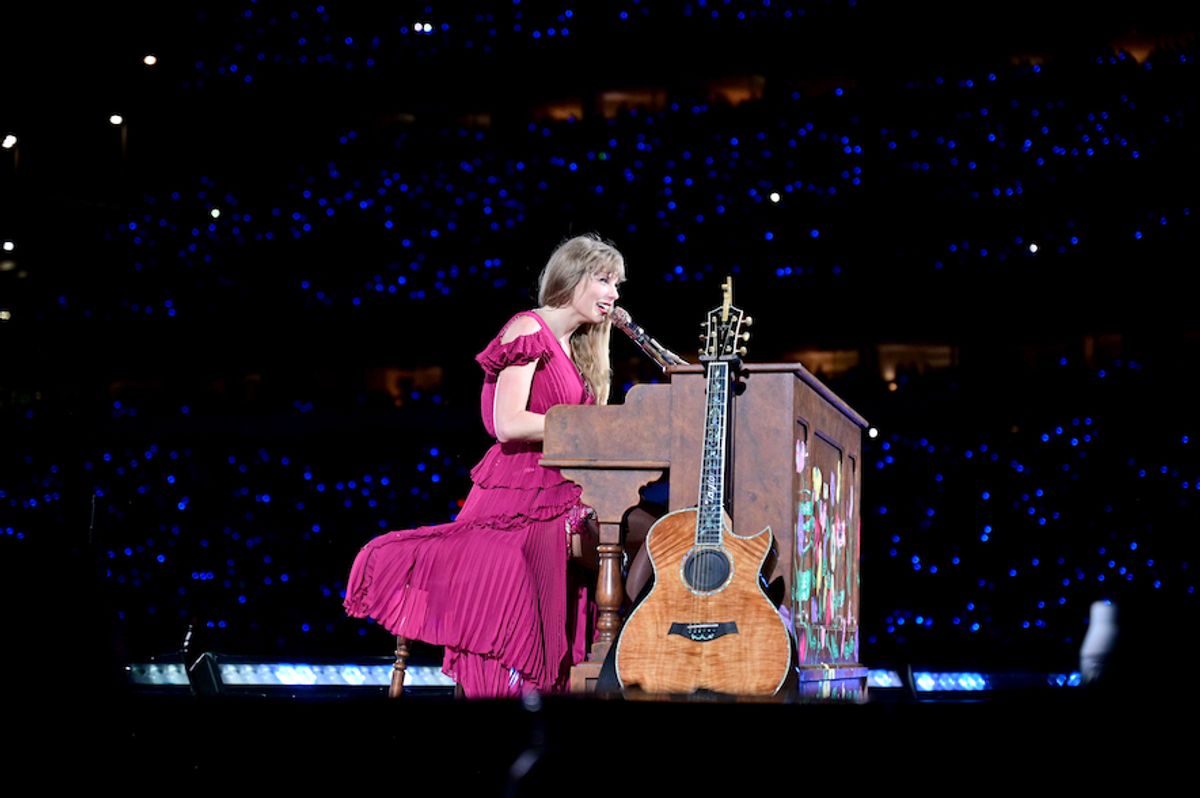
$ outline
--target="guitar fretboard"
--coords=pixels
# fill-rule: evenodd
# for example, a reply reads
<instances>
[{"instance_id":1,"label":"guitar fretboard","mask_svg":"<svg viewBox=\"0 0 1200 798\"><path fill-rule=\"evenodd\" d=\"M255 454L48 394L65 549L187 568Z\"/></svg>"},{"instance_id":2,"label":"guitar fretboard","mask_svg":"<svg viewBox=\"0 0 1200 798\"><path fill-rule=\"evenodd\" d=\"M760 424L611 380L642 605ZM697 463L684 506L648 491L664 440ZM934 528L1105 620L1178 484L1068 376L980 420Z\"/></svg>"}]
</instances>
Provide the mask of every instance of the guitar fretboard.
<instances>
[{"instance_id":1,"label":"guitar fretboard","mask_svg":"<svg viewBox=\"0 0 1200 798\"><path fill-rule=\"evenodd\" d=\"M719 545L721 541L725 477L727 429L728 362L709 362L707 369L707 389L706 418L699 490L699 513L696 535L696 545Z\"/></svg>"}]
</instances>

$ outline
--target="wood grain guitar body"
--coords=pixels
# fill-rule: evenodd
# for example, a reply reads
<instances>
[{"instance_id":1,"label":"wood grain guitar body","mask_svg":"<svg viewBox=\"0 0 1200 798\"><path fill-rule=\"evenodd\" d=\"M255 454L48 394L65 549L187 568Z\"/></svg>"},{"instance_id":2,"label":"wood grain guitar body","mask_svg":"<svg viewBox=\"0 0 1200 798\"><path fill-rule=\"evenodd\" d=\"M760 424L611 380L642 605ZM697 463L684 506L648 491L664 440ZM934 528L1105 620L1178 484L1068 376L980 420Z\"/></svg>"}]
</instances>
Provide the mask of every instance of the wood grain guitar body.
<instances>
[{"instance_id":1,"label":"wood grain guitar body","mask_svg":"<svg viewBox=\"0 0 1200 798\"><path fill-rule=\"evenodd\" d=\"M707 691L737 695L773 695L782 687L791 665L790 639L783 620L762 589L760 572L773 544L769 527L748 538L732 534L726 516L719 546L697 545L697 508L674 511L658 520L648 534L646 543L655 573L654 588L629 617L622 632L616 654L617 673L623 687L661 694Z\"/></svg>"}]
</instances>

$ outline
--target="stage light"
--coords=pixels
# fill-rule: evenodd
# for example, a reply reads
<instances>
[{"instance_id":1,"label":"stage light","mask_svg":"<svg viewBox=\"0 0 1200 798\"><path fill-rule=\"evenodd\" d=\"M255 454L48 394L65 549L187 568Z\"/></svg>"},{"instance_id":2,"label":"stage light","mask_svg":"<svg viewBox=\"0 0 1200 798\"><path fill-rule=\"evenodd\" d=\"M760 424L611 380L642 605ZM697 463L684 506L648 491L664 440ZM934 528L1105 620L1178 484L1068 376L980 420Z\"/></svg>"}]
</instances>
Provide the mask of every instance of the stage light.
<instances>
[{"instance_id":1,"label":"stage light","mask_svg":"<svg viewBox=\"0 0 1200 798\"><path fill-rule=\"evenodd\" d=\"M135 684L146 686L170 686L187 687L189 683L186 671L182 663L136 663L125 667L130 680Z\"/></svg>"},{"instance_id":2,"label":"stage light","mask_svg":"<svg viewBox=\"0 0 1200 798\"><path fill-rule=\"evenodd\" d=\"M273 662L204 652L189 669L180 660L131 664L126 667L127 676L135 686L151 688L189 688L198 695L211 695L249 689L310 687L324 691L354 688L387 689L391 684L393 665L391 658L376 658L373 662L343 663ZM404 687L445 689L454 687L454 682L442 673L440 667L432 665L409 665L405 672Z\"/></svg>"},{"instance_id":3,"label":"stage light","mask_svg":"<svg viewBox=\"0 0 1200 798\"><path fill-rule=\"evenodd\" d=\"M17 143L17 137L12 134L7 134L0 145L1 146L6 149L12 149Z\"/></svg>"},{"instance_id":4,"label":"stage light","mask_svg":"<svg viewBox=\"0 0 1200 798\"><path fill-rule=\"evenodd\" d=\"M4 309L6 310L0 310L0 322L6 322L11 320L12 316L11 311Z\"/></svg>"},{"instance_id":5,"label":"stage light","mask_svg":"<svg viewBox=\"0 0 1200 798\"><path fill-rule=\"evenodd\" d=\"M879 433L877 429L878 428L870 427L867 433L869 438L874 439L878 437Z\"/></svg>"},{"instance_id":6,"label":"stage light","mask_svg":"<svg viewBox=\"0 0 1200 798\"><path fill-rule=\"evenodd\" d=\"M121 125L124 121L122 115L115 114L110 116L109 120L112 125L117 126Z\"/></svg>"},{"instance_id":7,"label":"stage light","mask_svg":"<svg viewBox=\"0 0 1200 798\"><path fill-rule=\"evenodd\" d=\"M4 252L11 252L15 249L15 245L13 241L4 241L2 247Z\"/></svg>"},{"instance_id":8,"label":"stage light","mask_svg":"<svg viewBox=\"0 0 1200 798\"><path fill-rule=\"evenodd\" d=\"M213 208L210 212L211 218L216 219L220 217L220 210L217 208Z\"/></svg>"},{"instance_id":9,"label":"stage light","mask_svg":"<svg viewBox=\"0 0 1200 798\"><path fill-rule=\"evenodd\" d=\"M1048 675L1047 682L1051 687L1079 687L1082 683L1082 674L1079 672L1073 672L1068 674L1061 673Z\"/></svg>"},{"instance_id":10,"label":"stage light","mask_svg":"<svg viewBox=\"0 0 1200 798\"><path fill-rule=\"evenodd\" d=\"M293 686L302 685L332 687L386 687L390 685L393 668L391 663L374 665L348 664L262 663L221 663L219 671L223 684L231 686ZM406 670L405 686L431 686L452 687L454 683L435 666L409 666Z\"/></svg>"},{"instance_id":11,"label":"stage light","mask_svg":"<svg viewBox=\"0 0 1200 798\"><path fill-rule=\"evenodd\" d=\"M152 54L148 54L143 58L143 63L148 66L153 66L157 64L157 57Z\"/></svg>"},{"instance_id":12,"label":"stage light","mask_svg":"<svg viewBox=\"0 0 1200 798\"><path fill-rule=\"evenodd\" d=\"M780 194L777 192L772 192L769 196L770 200L774 203L778 203L781 198Z\"/></svg>"},{"instance_id":13,"label":"stage light","mask_svg":"<svg viewBox=\"0 0 1200 798\"><path fill-rule=\"evenodd\" d=\"M945 672L941 673L927 672L915 672L912 677L915 688L918 692L935 692L981 691L990 689L990 682L989 677L981 673L967 672Z\"/></svg>"},{"instance_id":14,"label":"stage light","mask_svg":"<svg viewBox=\"0 0 1200 798\"><path fill-rule=\"evenodd\" d=\"M900 688L904 686L900 676L896 671L876 669L870 669L868 672L868 686L872 688Z\"/></svg>"}]
</instances>

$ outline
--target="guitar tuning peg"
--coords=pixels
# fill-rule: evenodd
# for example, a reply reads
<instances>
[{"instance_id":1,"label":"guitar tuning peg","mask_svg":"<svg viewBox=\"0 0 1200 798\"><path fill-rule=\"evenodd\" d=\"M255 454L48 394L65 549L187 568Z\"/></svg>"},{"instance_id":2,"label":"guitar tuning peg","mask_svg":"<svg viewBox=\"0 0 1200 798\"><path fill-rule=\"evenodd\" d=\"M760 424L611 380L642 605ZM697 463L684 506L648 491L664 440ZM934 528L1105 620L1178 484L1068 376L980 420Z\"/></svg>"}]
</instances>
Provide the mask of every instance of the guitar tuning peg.
<instances>
[{"instance_id":1,"label":"guitar tuning peg","mask_svg":"<svg viewBox=\"0 0 1200 798\"><path fill-rule=\"evenodd\" d=\"M750 334L749 332L745 332L741 334L741 340L746 341L750 340Z\"/></svg>"},{"instance_id":2,"label":"guitar tuning peg","mask_svg":"<svg viewBox=\"0 0 1200 798\"><path fill-rule=\"evenodd\" d=\"M753 317L745 316L742 323L746 326L752 326L753 322Z\"/></svg>"},{"instance_id":3,"label":"guitar tuning peg","mask_svg":"<svg viewBox=\"0 0 1200 798\"><path fill-rule=\"evenodd\" d=\"M747 353L747 348L743 346L744 347L739 347L737 351L739 355L744 357Z\"/></svg>"}]
</instances>

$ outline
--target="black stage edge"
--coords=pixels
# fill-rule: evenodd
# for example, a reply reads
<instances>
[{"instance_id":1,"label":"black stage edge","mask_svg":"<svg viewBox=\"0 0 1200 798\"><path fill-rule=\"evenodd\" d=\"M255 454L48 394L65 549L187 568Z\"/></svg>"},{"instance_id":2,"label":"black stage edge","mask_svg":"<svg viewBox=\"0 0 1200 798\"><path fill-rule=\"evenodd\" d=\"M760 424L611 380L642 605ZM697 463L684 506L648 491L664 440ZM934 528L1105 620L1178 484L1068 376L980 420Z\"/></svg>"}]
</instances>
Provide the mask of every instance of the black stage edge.
<instances>
[{"instance_id":1,"label":"black stage edge","mask_svg":"<svg viewBox=\"0 0 1200 798\"><path fill-rule=\"evenodd\" d=\"M301 691L279 697L152 695L73 699L63 693L45 701L28 695L22 713L5 724L4 756L9 783L25 770L41 787L101 785L128 793L194 791L217 795L300 787L309 792L378 789L388 794L537 795L642 795L657 789L669 794L717 794L792 795L815 789L854 794L863 789L973 790L1026 789L1073 795L1135 778L1143 791L1172 783L1192 767L1196 701L1165 681L1135 691L1106 695L1079 689L996 696L974 700L934 703L876 700L864 705L622 702L557 696L531 701L471 701L414 696L396 703L371 690L358 697L321 697Z\"/></svg>"}]
</instances>

